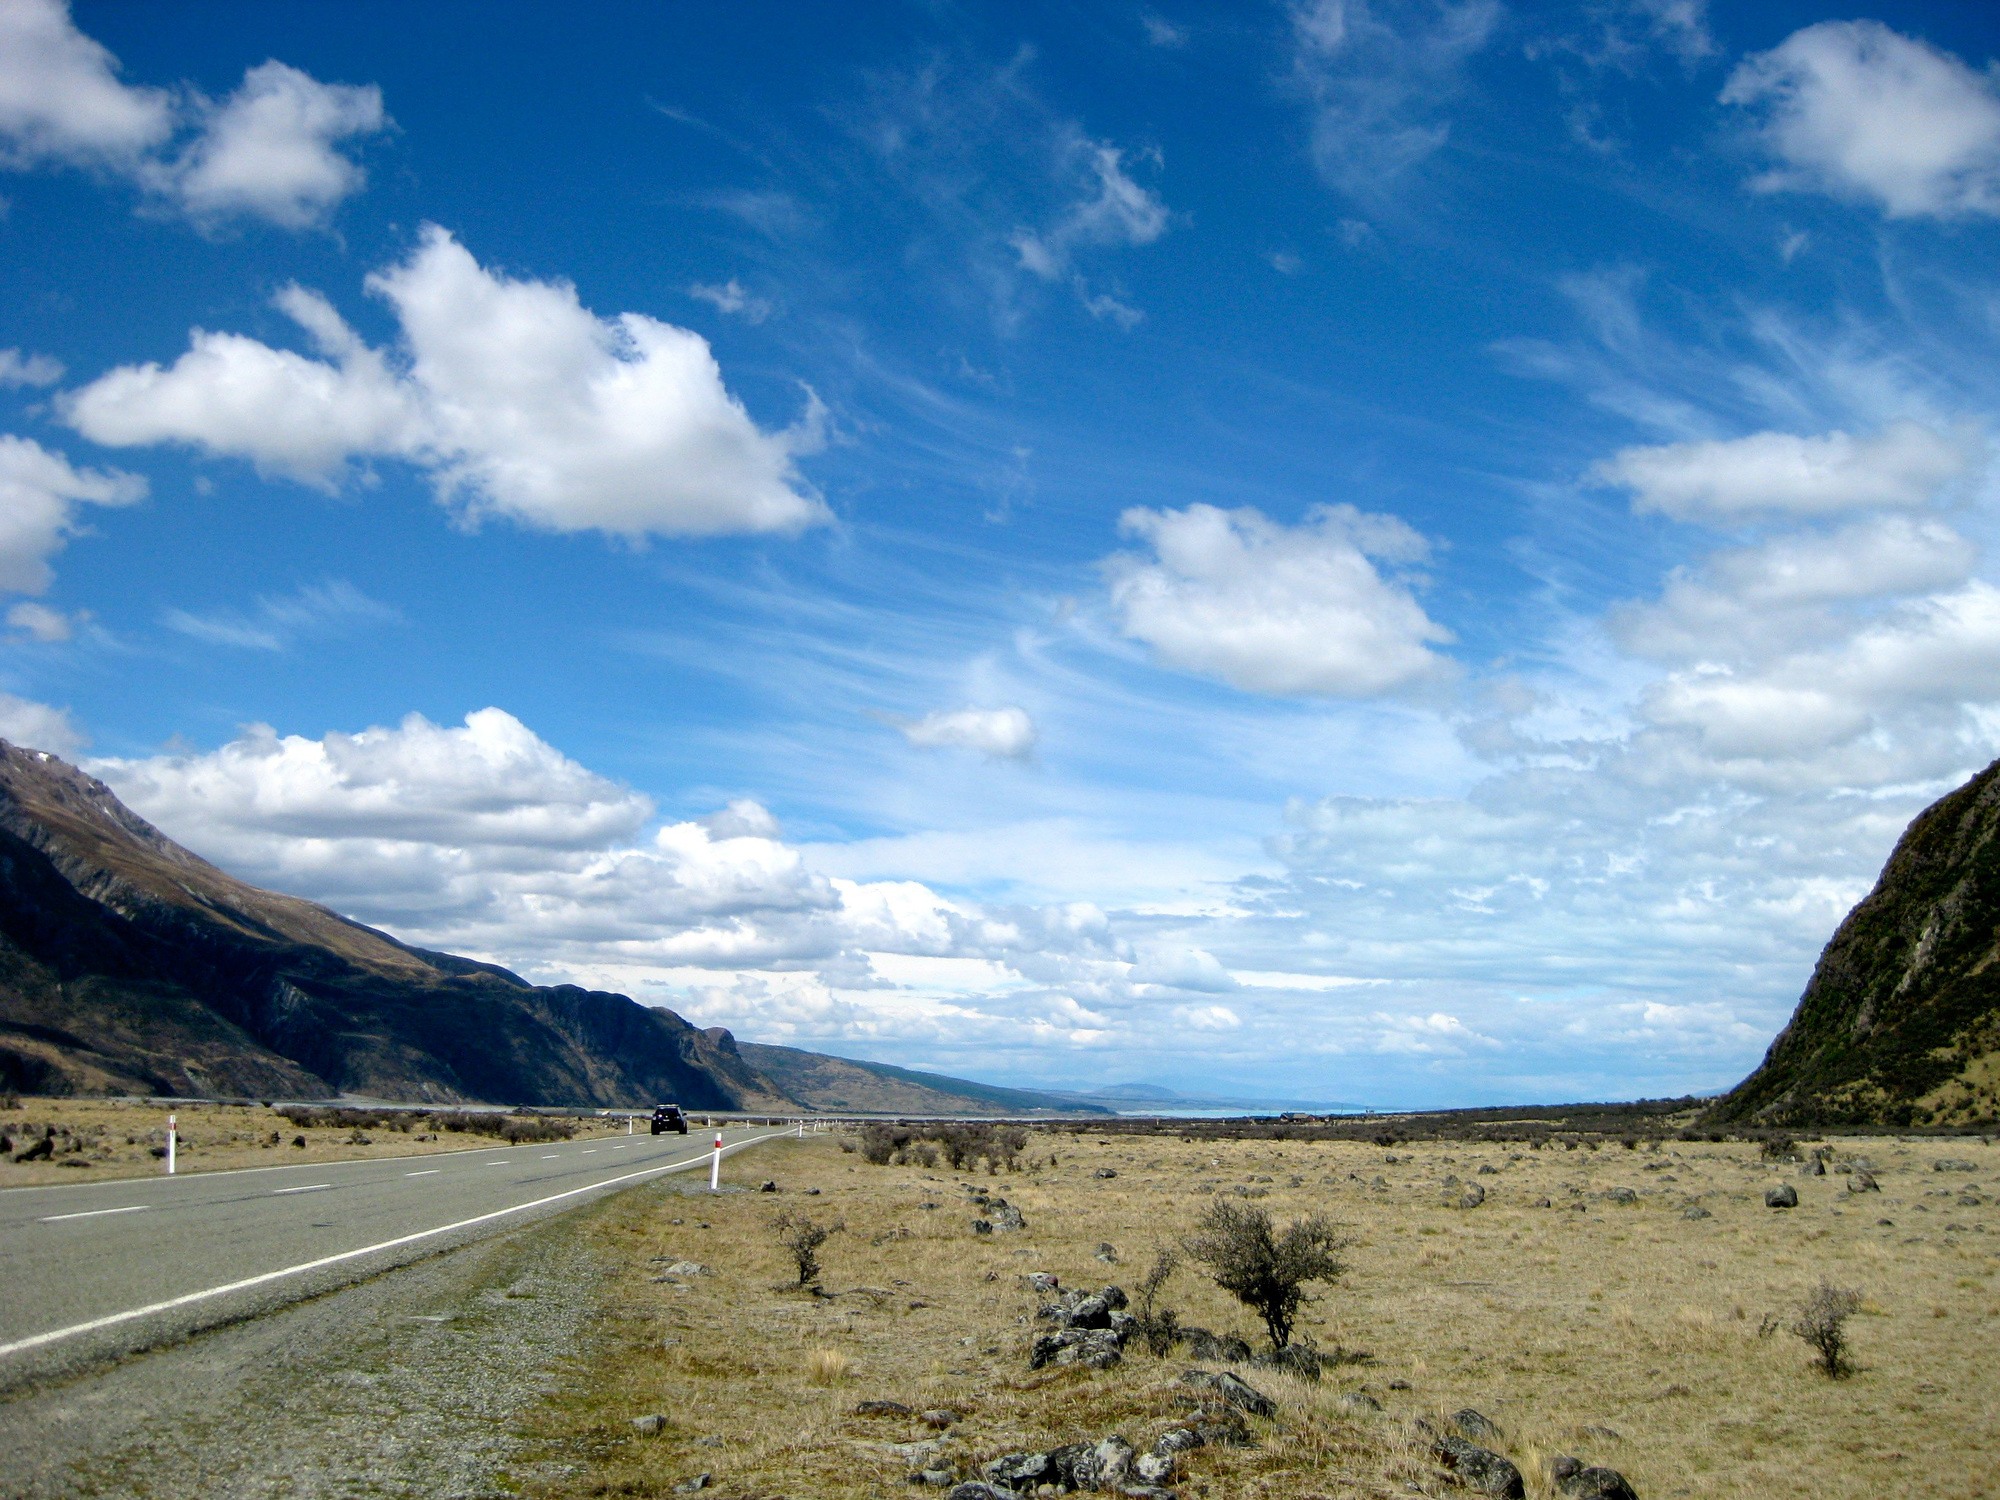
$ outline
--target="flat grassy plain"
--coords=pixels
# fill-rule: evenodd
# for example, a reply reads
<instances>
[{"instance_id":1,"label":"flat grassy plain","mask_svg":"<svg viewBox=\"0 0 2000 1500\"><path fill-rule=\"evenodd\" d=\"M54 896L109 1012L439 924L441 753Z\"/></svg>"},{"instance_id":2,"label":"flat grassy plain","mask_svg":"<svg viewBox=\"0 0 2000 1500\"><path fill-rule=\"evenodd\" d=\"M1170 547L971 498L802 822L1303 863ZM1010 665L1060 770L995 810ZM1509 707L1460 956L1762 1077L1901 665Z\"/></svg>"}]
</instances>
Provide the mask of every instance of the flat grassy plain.
<instances>
[{"instance_id":1,"label":"flat grassy plain","mask_svg":"<svg viewBox=\"0 0 2000 1500\"><path fill-rule=\"evenodd\" d=\"M670 1495L705 1473L717 1497L854 1497L912 1493L905 1476L1118 1431L1140 1448L1177 1413L1182 1356L1154 1359L1136 1341L1116 1370L1027 1369L1036 1304L1024 1276L1050 1271L1066 1286L1135 1285L1158 1248L1179 1241L1215 1194L1248 1197L1280 1220L1323 1210L1352 1234L1348 1274L1306 1310L1299 1332L1352 1358L1315 1384L1255 1366L1240 1371L1280 1405L1251 1448L1197 1450L1174 1487L1202 1498L1457 1494L1410 1437L1410 1420L1472 1406L1499 1424L1533 1495L1551 1495L1546 1460L1560 1452L1622 1470L1642 1497L1871 1497L1983 1494L2000 1466L2000 1282L1999 1150L1978 1140L1838 1139L1828 1176L1761 1160L1756 1144L1707 1142L1567 1149L1435 1141L1384 1148L1357 1142L1223 1141L1036 1131L1016 1175L866 1163L829 1135L761 1147L727 1162L723 1195L683 1183L633 1190L591 1211L579 1227L608 1269L596 1332L555 1378L515 1482L534 1497ZM1850 1379L1828 1380L1783 1326L1822 1278L1861 1291ZM823 1297L798 1290L772 1224L785 1209L845 1224L824 1249ZM1187 1267L1162 1298L1188 1322L1260 1342L1253 1318ZM1026 1215L1025 1230L975 1236L969 1187L1004 1196ZM865 1399L958 1410L963 1420L940 1433L913 1416L859 1416ZM1839 1166L1871 1162L1881 1191L1850 1194ZM1446 1207L1446 1178L1486 1189L1478 1208ZM1797 1209L1767 1209L1764 1189L1784 1180L1798 1189ZM1382 1402L1379 1416L1340 1405L1355 1390ZM655 1436L631 1425L650 1413L666 1418ZM1974 1171L1934 1171L1939 1159L1971 1161ZM666 1274L679 1261L697 1261L709 1274ZM743 1191L770 1177L780 1193Z\"/></svg>"},{"instance_id":2,"label":"flat grassy plain","mask_svg":"<svg viewBox=\"0 0 2000 1500\"><path fill-rule=\"evenodd\" d=\"M495 1137L437 1129L407 1118L408 1130L391 1126L299 1125L260 1105L198 1104L175 1106L178 1129L176 1169L181 1173L292 1165L492 1148ZM52 1125L58 1131L55 1156L31 1163L0 1158L0 1187L64 1184L155 1175L165 1170L153 1149L164 1147L168 1109L139 1100L82 1100L22 1097L14 1109L0 1109L0 1132L20 1149ZM625 1122L573 1117L578 1137L625 1133Z\"/></svg>"}]
</instances>

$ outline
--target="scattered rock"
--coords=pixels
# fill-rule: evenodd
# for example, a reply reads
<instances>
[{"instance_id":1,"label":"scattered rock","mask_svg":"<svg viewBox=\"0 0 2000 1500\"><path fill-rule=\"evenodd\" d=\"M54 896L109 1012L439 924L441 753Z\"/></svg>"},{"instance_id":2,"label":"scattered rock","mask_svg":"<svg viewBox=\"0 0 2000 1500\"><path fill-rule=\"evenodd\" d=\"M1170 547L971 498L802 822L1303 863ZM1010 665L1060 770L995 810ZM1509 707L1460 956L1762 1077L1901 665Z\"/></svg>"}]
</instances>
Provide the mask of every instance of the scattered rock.
<instances>
[{"instance_id":1,"label":"scattered rock","mask_svg":"<svg viewBox=\"0 0 2000 1500\"><path fill-rule=\"evenodd\" d=\"M1101 1370L1114 1367L1122 1361L1122 1334L1112 1329L1072 1329L1042 1335L1035 1340L1030 1351L1030 1369L1039 1369L1052 1365L1080 1364L1086 1368Z\"/></svg>"},{"instance_id":2,"label":"scattered rock","mask_svg":"<svg viewBox=\"0 0 2000 1500\"><path fill-rule=\"evenodd\" d=\"M691 1493L703 1490L712 1482L712 1473L703 1472L688 1480L674 1486L674 1490L678 1493Z\"/></svg>"},{"instance_id":3,"label":"scattered rock","mask_svg":"<svg viewBox=\"0 0 2000 1500\"><path fill-rule=\"evenodd\" d=\"M778 1185L772 1180L765 1180L760 1186L758 1190L761 1193L767 1193L774 1194L779 1191Z\"/></svg>"},{"instance_id":4,"label":"scattered rock","mask_svg":"<svg viewBox=\"0 0 2000 1500\"><path fill-rule=\"evenodd\" d=\"M986 1482L968 1481L956 1485L949 1490L945 1500L1016 1500L1015 1492Z\"/></svg>"},{"instance_id":5,"label":"scattered rock","mask_svg":"<svg viewBox=\"0 0 2000 1500\"><path fill-rule=\"evenodd\" d=\"M1095 1258L1102 1262L1109 1264L1115 1264L1119 1261L1115 1247L1107 1242L1102 1242L1096 1247Z\"/></svg>"},{"instance_id":6,"label":"scattered rock","mask_svg":"<svg viewBox=\"0 0 2000 1500\"><path fill-rule=\"evenodd\" d=\"M1827 1175L1824 1158L1816 1153L1810 1158L1806 1171L1810 1175L1821 1177Z\"/></svg>"},{"instance_id":7,"label":"scattered rock","mask_svg":"<svg viewBox=\"0 0 2000 1500\"><path fill-rule=\"evenodd\" d=\"M1052 1456L1049 1452L1021 1452L1004 1455L985 1464L982 1471L989 1483L1006 1490L1032 1492L1039 1484L1056 1482L1056 1471Z\"/></svg>"},{"instance_id":8,"label":"scattered rock","mask_svg":"<svg viewBox=\"0 0 2000 1500\"><path fill-rule=\"evenodd\" d=\"M666 1425L666 1417L658 1414L651 1414L632 1419L631 1424L640 1436L657 1436Z\"/></svg>"},{"instance_id":9,"label":"scattered rock","mask_svg":"<svg viewBox=\"0 0 2000 1500\"><path fill-rule=\"evenodd\" d=\"M1698 1204L1689 1204L1682 1211L1681 1215L1684 1219L1695 1220L1707 1219L1713 1216L1710 1211Z\"/></svg>"},{"instance_id":10,"label":"scattered rock","mask_svg":"<svg viewBox=\"0 0 2000 1500\"><path fill-rule=\"evenodd\" d=\"M925 1409L920 1415L920 1420L934 1429L948 1428L962 1420L962 1414L955 1410L947 1408Z\"/></svg>"},{"instance_id":11,"label":"scattered rock","mask_svg":"<svg viewBox=\"0 0 2000 1500\"><path fill-rule=\"evenodd\" d=\"M1028 1275L1025 1279L1030 1290L1046 1296L1055 1294L1059 1289L1059 1279L1050 1273L1036 1272Z\"/></svg>"},{"instance_id":12,"label":"scattered rock","mask_svg":"<svg viewBox=\"0 0 2000 1500\"><path fill-rule=\"evenodd\" d=\"M896 1416L909 1416L915 1414L914 1409L898 1401L882 1399L872 1399L859 1402L854 1409L856 1415L871 1417Z\"/></svg>"},{"instance_id":13,"label":"scattered rock","mask_svg":"<svg viewBox=\"0 0 2000 1500\"><path fill-rule=\"evenodd\" d=\"M909 1482L918 1485L941 1488L954 1485L957 1476L952 1470L937 1468L918 1470L909 1476Z\"/></svg>"},{"instance_id":14,"label":"scattered rock","mask_svg":"<svg viewBox=\"0 0 2000 1500\"><path fill-rule=\"evenodd\" d=\"M1230 1371L1215 1372L1199 1369L1187 1369L1180 1376L1181 1383L1211 1394L1230 1407L1261 1417L1269 1418L1276 1414L1276 1405L1270 1398Z\"/></svg>"},{"instance_id":15,"label":"scattered rock","mask_svg":"<svg viewBox=\"0 0 2000 1500\"><path fill-rule=\"evenodd\" d=\"M976 1218L970 1222L973 1234L982 1236L992 1234L994 1226L988 1220L981 1218Z\"/></svg>"},{"instance_id":16,"label":"scattered rock","mask_svg":"<svg viewBox=\"0 0 2000 1500\"><path fill-rule=\"evenodd\" d=\"M1551 1201L1548 1197L1544 1196L1536 1199L1534 1205L1535 1207L1545 1209L1551 1207Z\"/></svg>"},{"instance_id":17,"label":"scattered rock","mask_svg":"<svg viewBox=\"0 0 2000 1500\"><path fill-rule=\"evenodd\" d=\"M1623 1442L1622 1433L1603 1425L1589 1424L1576 1429L1580 1436L1608 1442Z\"/></svg>"},{"instance_id":18,"label":"scattered rock","mask_svg":"<svg viewBox=\"0 0 2000 1500\"><path fill-rule=\"evenodd\" d=\"M1248 1363L1252 1357L1252 1352L1247 1342L1234 1336L1218 1335L1199 1327L1188 1327L1183 1330L1182 1341L1188 1357L1199 1362L1214 1363Z\"/></svg>"},{"instance_id":19,"label":"scattered rock","mask_svg":"<svg viewBox=\"0 0 2000 1500\"><path fill-rule=\"evenodd\" d=\"M712 1269L701 1263L691 1260L677 1260L666 1266L660 1274L664 1277L706 1277L715 1275Z\"/></svg>"},{"instance_id":20,"label":"scattered rock","mask_svg":"<svg viewBox=\"0 0 2000 1500\"><path fill-rule=\"evenodd\" d=\"M1775 1209L1788 1209L1796 1207L1799 1202L1797 1190L1786 1182L1768 1190L1764 1196L1766 1206Z\"/></svg>"},{"instance_id":21,"label":"scattered rock","mask_svg":"<svg viewBox=\"0 0 2000 1500\"><path fill-rule=\"evenodd\" d=\"M1093 1175L1096 1179L1103 1180L1115 1179L1118 1175L1117 1170L1107 1167L1102 1167L1095 1170Z\"/></svg>"},{"instance_id":22,"label":"scattered rock","mask_svg":"<svg viewBox=\"0 0 2000 1500\"><path fill-rule=\"evenodd\" d=\"M1079 1442L1056 1450L1049 1456L1057 1475L1057 1487L1080 1490L1121 1487L1131 1469L1135 1454L1130 1444L1121 1436L1113 1434L1095 1443Z\"/></svg>"},{"instance_id":23,"label":"scattered rock","mask_svg":"<svg viewBox=\"0 0 2000 1500\"><path fill-rule=\"evenodd\" d=\"M1848 1193L1879 1192L1879 1185L1872 1172L1857 1167L1852 1173L1847 1188Z\"/></svg>"},{"instance_id":24,"label":"scattered rock","mask_svg":"<svg viewBox=\"0 0 2000 1500\"><path fill-rule=\"evenodd\" d=\"M1462 1210L1469 1210L1481 1206L1486 1198L1485 1190L1476 1183L1467 1186L1458 1195L1452 1206Z\"/></svg>"},{"instance_id":25,"label":"scattered rock","mask_svg":"<svg viewBox=\"0 0 2000 1500\"><path fill-rule=\"evenodd\" d=\"M1352 1413L1379 1413L1383 1409L1380 1402L1367 1393L1358 1391L1343 1394L1336 1399L1335 1404L1339 1409Z\"/></svg>"},{"instance_id":26,"label":"scattered rock","mask_svg":"<svg viewBox=\"0 0 2000 1500\"><path fill-rule=\"evenodd\" d=\"M810 1196L819 1196L823 1192L819 1187L811 1187L805 1190L805 1195Z\"/></svg>"},{"instance_id":27,"label":"scattered rock","mask_svg":"<svg viewBox=\"0 0 2000 1500\"><path fill-rule=\"evenodd\" d=\"M1311 1381L1318 1381L1321 1375L1322 1359L1314 1350L1298 1345L1292 1345L1269 1354L1254 1354L1250 1362L1260 1367L1282 1370Z\"/></svg>"},{"instance_id":28,"label":"scattered rock","mask_svg":"<svg viewBox=\"0 0 2000 1500\"><path fill-rule=\"evenodd\" d=\"M1453 1433L1440 1433L1420 1417L1414 1425L1435 1458L1466 1487L1502 1500L1525 1500L1525 1485L1519 1469L1503 1456Z\"/></svg>"},{"instance_id":29,"label":"scattered rock","mask_svg":"<svg viewBox=\"0 0 2000 1500\"><path fill-rule=\"evenodd\" d=\"M1019 1209L1007 1203L1002 1199L994 1199L991 1206L993 1229L1001 1232L1026 1229L1026 1222Z\"/></svg>"},{"instance_id":30,"label":"scattered rock","mask_svg":"<svg viewBox=\"0 0 2000 1500\"><path fill-rule=\"evenodd\" d=\"M1968 1160L1949 1158L1942 1158L1933 1163L1933 1170L1937 1172L1976 1172L1978 1168L1977 1164Z\"/></svg>"},{"instance_id":31,"label":"scattered rock","mask_svg":"<svg viewBox=\"0 0 2000 1500\"><path fill-rule=\"evenodd\" d=\"M1388 1389L1392 1391L1406 1392L1414 1389L1410 1381L1402 1379L1393 1379L1388 1382Z\"/></svg>"},{"instance_id":32,"label":"scattered rock","mask_svg":"<svg viewBox=\"0 0 2000 1500\"><path fill-rule=\"evenodd\" d=\"M1616 1187L1609 1190L1602 1195L1604 1200L1611 1203L1628 1206L1638 1204L1639 1196L1636 1191L1628 1187Z\"/></svg>"},{"instance_id":33,"label":"scattered rock","mask_svg":"<svg viewBox=\"0 0 2000 1500\"><path fill-rule=\"evenodd\" d=\"M1496 1444L1504 1440L1504 1435L1498 1425L1473 1408L1467 1407L1456 1411L1450 1419L1461 1435L1473 1442L1488 1445Z\"/></svg>"},{"instance_id":34,"label":"scattered rock","mask_svg":"<svg viewBox=\"0 0 2000 1500\"><path fill-rule=\"evenodd\" d=\"M1599 1466L1586 1466L1574 1457L1559 1455L1550 1462L1550 1475L1558 1494L1572 1500L1637 1500L1636 1494L1624 1476L1615 1470Z\"/></svg>"}]
</instances>

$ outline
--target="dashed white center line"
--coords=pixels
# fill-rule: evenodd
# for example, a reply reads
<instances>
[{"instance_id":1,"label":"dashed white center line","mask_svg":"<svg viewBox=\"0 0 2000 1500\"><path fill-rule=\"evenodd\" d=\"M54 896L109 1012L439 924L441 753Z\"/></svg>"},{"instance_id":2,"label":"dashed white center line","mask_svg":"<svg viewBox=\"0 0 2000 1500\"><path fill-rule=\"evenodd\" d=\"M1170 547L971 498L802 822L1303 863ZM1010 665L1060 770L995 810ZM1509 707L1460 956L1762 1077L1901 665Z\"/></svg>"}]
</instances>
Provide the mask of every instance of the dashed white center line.
<instances>
[{"instance_id":1,"label":"dashed white center line","mask_svg":"<svg viewBox=\"0 0 2000 1500\"><path fill-rule=\"evenodd\" d=\"M129 1206L89 1211L75 1212L41 1217L40 1222L49 1223L112 1214L117 1214L147 1210L149 1205L133 1205Z\"/></svg>"},{"instance_id":2,"label":"dashed white center line","mask_svg":"<svg viewBox=\"0 0 2000 1500\"><path fill-rule=\"evenodd\" d=\"M549 1160L558 1159L558 1154L549 1154L541 1157L542 1160Z\"/></svg>"},{"instance_id":3,"label":"dashed white center line","mask_svg":"<svg viewBox=\"0 0 2000 1500\"><path fill-rule=\"evenodd\" d=\"M313 1191L330 1189L331 1184L314 1184L274 1190L274 1195L294 1194Z\"/></svg>"},{"instance_id":4,"label":"dashed white center line","mask_svg":"<svg viewBox=\"0 0 2000 1500\"><path fill-rule=\"evenodd\" d=\"M503 1161L493 1161L483 1164L489 1167L502 1167L509 1164Z\"/></svg>"},{"instance_id":5,"label":"dashed white center line","mask_svg":"<svg viewBox=\"0 0 2000 1500\"><path fill-rule=\"evenodd\" d=\"M623 1145L615 1145L610 1149L615 1150L619 1150L628 1149Z\"/></svg>"},{"instance_id":6,"label":"dashed white center line","mask_svg":"<svg viewBox=\"0 0 2000 1500\"><path fill-rule=\"evenodd\" d=\"M423 1169L425 1170L414 1171L406 1173L406 1177L413 1177L427 1175L437 1175L442 1169Z\"/></svg>"},{"instance_id":7,"label":"dashed white center line","mask_svg":"<svg viewBox=\"0 0 2000 1500\"><path fill-rule=\"evenodd\" d=\"M597 1154L597 1148L588 1148L583 1150L581 1154Z\"/></svg>"}]
</instances>

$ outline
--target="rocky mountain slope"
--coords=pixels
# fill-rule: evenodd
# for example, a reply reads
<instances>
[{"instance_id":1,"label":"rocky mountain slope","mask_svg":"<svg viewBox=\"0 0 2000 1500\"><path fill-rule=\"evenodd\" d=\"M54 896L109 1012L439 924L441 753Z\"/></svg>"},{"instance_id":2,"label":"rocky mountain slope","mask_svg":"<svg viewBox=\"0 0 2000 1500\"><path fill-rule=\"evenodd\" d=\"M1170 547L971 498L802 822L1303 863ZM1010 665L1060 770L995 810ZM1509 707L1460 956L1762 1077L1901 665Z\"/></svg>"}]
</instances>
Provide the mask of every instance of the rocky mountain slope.
<instances>
[{"instance_id":1,"label":"rocky mountain slope","mask_svg":"<svg viewBox=\"0 0 2000 1500\"><path fill-rule=\"evenodd\" d=\"M787 1047L743 1043L738 1047L745 1059L795 1099L817 1110L902 1114L1018 1115L1042 1112L1108 1115L1111 1111L1066 1095L988 1085L879 1063L859 1061Z\"/></svg>"},{"instance_id":2,"label":"rocky mountain slope","mask_svg":"<svg viewBox=\"0 0 2000 1500\"><path fill-rule=\"evenodd\" d=\"M1872 892L1845 919L1824 951L1792 1019L1770 1048L1761 1066L1709 1112L1713 1121L1801 1125L1818 1124L1965 1125L1994 1122L2000 1102L2000 761L1920 814L1904 834Z\"/></svg>"},{"instance_id":3,"label":"rocky mountain slope","mask_svg":"<svg viewBox=\"0 0 2000 1500\"><path fill-rule=\"evenodd\" d=\"M497 966L413 948L310 902L259 890L202 861L125 808L106 786L51 755L0 743L0 1087L39 1092L326 1097L345 1093L412 1102L487 1102L605 1106L673 1100L698 1108L784 1109L791 1103L782 1089L745 1061L727 1030L698 1030L674 1013L572 986L538 987Z\"/></svg>"}]
</instances>

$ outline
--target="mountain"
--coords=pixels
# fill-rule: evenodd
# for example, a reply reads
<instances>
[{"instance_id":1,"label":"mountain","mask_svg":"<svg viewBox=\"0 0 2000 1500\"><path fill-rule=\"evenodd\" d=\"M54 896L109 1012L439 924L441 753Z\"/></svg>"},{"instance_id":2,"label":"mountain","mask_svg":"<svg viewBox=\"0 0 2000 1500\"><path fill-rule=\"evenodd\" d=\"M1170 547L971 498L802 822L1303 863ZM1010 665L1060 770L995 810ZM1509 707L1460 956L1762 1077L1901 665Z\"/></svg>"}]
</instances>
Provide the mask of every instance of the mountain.
<instances>
[{"instance_id":1,"label":"mountain","mask_svg":"<svg viewBox=\"0 0 2000 1500\"><path fill-rule=\"evenodd\" d=\"M312 1098L351 1094L403 1101L608 1106L674 1101L697 1108L765 1110L791 1107L783 1090L745 1061L728 1030L698 1029L671 1012L574 986L538 987L497 966L414 948L313 903L252 888L180 847L122 805L106 786L53 756L0 742L0 1088L63 1093L142 1093Z\"/></svg>"},{"instance_id":2,"label":"mountain","mask_svg":"<svg viewBox=\"0 0 2000 1500\"><path fill-rule=\"evenodd\" d=\"M1071 1114L1107 1114L1111 1111L1067 1095L994 1086L884 1064L841 1058L788 1047L743 1043L738 1047L746 1061L770 1078L790 1096L813 1109L891 1114L973 1114L1016 1115L1050 1111Z\"/></svg>"},{"instance_id":3,"label":"mountain","mask_svg":"<svg viewBox=\"0 0 2000 1500\"><path fill-rule=\"evenodd\" d=\"M1842 922L1820 959L1790 1022L1777 1037L1759 1068L1712 1108L1708 1117L1718 1123L1946 1125L1993 1123L2000 1082L2000 761L1921 813L1905 832L1872 891Z\"/></svg>"}]
</instances>

